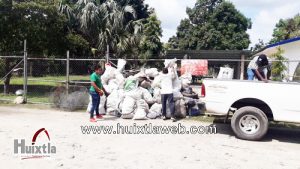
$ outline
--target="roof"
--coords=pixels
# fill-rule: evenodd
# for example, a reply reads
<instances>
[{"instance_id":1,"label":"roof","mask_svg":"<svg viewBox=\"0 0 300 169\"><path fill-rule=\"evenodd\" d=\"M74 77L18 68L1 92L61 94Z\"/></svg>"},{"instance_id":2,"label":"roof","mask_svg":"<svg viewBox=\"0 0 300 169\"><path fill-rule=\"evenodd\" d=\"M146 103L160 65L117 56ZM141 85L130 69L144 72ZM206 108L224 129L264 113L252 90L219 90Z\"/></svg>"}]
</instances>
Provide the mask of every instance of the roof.
<instances>
[{"instance_id":1,"label":"roof","mask_svg":"<svg viewBox=\"0 0 300 169\"><path fill-rule=\"evenodd\" d=\"M265 47L267 48L265 49L270 48L282 45L290 43L297 41L299 41L300 39L300 37L296 37L294 38L293 38L286 40L281 41L277 43L271 44Z\"/></svg>"},{"instance_id":2,"label":"roof","mask_svg":"<svg viewBox=\"0 0 300 169\"><path fill-rule=\"evenodd\" d=\"M296 37L294 38L293 38L285 40L272 44L268 45L261 49L253 53L252 52L252 57L254 57L254 56L259 54L267 50L268 49L282 45L288 44L293 42L300 41L300 37Z\"/></svg>"},{"instance_id":3,"label":"roof","mask_svg":"<svg viewBox=\"0 0 300 169\"><path fill-rule=\"evenodd\" d=\"M241 55L249 56L251 53L251 51L247 50L170 50L168 51L167 52L165 58L170 59L176 58L178 59L182 59L186 56L187 58L194 59L240 59L241 57Z\"/></svg>"}]
</instances>

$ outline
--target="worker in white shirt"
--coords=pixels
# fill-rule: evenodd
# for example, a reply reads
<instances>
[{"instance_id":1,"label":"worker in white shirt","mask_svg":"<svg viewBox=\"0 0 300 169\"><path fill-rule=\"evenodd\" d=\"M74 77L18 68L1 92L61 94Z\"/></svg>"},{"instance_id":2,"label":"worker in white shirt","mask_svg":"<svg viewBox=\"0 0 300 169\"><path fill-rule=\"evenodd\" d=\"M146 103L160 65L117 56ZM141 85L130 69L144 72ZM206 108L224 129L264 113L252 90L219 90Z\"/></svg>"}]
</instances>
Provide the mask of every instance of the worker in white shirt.
<instances>
[{"instance_id":1,"label":"worker in white shirt","mask_svg":"<svg viewBox=\"0 0 300 169\"><path fill-rule=\"evenodd\" d=\"M265 75L264 70L265 69L269 66L269 62L267 56L265 54L261 54L261 55L254 57L251 61L248 66L247 72L248 78L248 80L254 80L254 76L255 77L260 81L268 82L268 77Z\"/></svg>"},{"instance_id":2,"label":"worker in white shirt","mask_svg":"<svg viewBox=\"0 0 300 169\"><path fill-rule=\"evenodd\" d=\"M175 75L174 68L170 68L170 73L168 69L169 68L164 68L162 72L164 73L161 76L161 91L162 109L162 113L164 117L163 120L167 120L172 118L168 116L166 112L167 108L167 105L169 105L169 109L173 118L175 110L175 105L173 95L173 89L172 80L175 79L176 76Z\"/></svg>"}]
</instances>

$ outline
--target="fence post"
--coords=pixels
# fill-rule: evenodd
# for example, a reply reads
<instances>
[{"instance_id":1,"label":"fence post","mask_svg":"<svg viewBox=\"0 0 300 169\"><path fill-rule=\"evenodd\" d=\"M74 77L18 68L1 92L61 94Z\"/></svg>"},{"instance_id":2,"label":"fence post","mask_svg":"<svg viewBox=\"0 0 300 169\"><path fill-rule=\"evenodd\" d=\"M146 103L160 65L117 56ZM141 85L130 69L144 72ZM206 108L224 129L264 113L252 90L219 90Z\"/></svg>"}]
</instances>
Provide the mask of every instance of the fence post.
<instances>
[{"instance_id":1,"label":"fence post","mask_svg":"<svg viewBox=\"0 0 300 169\"><path fill-rule=\"evenodd\" d=\"M66 82L67 96L69 93L69 62L70 60L69 51L67 51L67 55L66 66Z\"/></svg>"},{"instance_id":2,"label":"fence post","mask_svg":"<svg viewBox=\"0 0 300 169\"><path fill-rule=\"evenodd\" d=\"M240 80L244 80L245 68L245 56L246 55L242 54L241 59L241 65L240 63L241 67L239 68L241 68L240 73L241 71L240 76Z\"/></svg>"},{"instance_id":3,"label":"fence post","mask_svg":"<svg viewBox=\"0 0 300 169\"><path fill-rule=\"evenodd\" d=\"M109 61L109 45L107 45L106 59L106 63L110 62Z\"/></svg>"},{"instance_id":4,"label":"fence post","mask_svg":"<svg viewBox=\"0 0 300 169\"><path fill-rule=\"evenodd\" d=\"M23 92L24 103L27 103L27 87L28 83L26 82L28 82L27 69L27 40L24 40L24 59L23 64L24 62L23 73L23 88L24 94Z\"/></svg>"}]
</instances>

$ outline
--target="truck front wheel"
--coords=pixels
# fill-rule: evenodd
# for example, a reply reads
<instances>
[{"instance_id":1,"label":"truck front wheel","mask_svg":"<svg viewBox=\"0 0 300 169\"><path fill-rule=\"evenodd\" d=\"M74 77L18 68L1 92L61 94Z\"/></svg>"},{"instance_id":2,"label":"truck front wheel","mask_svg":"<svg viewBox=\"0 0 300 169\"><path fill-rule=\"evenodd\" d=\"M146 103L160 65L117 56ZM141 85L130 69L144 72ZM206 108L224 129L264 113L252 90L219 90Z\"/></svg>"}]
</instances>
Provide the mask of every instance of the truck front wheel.
<instances>
[{"instance_id":1,"label":"truck front wheel","mask_svg":"<svg viewBox=\"0 0 300 169\"><path fill-rule=\"evenodd\" d=\"M259 109L255 107L247 106L248 107L243 107L237 110L234 114L231 120L231 126L234 132L238 138L246 140L259 140L267 133L268 127L268 119L264 112Z\"/></svg>"}]
</instances>

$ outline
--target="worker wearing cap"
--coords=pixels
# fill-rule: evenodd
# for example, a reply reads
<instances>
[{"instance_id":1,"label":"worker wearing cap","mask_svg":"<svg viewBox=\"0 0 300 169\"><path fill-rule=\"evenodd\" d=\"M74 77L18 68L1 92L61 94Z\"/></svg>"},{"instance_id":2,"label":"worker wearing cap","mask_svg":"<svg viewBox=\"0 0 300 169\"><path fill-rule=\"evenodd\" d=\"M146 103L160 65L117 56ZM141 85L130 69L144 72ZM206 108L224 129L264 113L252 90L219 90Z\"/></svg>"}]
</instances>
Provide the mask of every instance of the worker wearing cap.
<instances>
[{"instance_id":1,"label":"worker wearing cap","mask_svg":"<svg viewBox=\"0 0 300 169\"><path fill-rule=\"evenodd\" d=\"M264 69L268 67L269 63L267 56L265 54L261 54L261 55L254 57L251 61L248 66L247 72L248 78L248 80L254 80L254 76L255 77L260 81L268 82L268 79L264 72Z\"/></svg>"}]
</instances>

